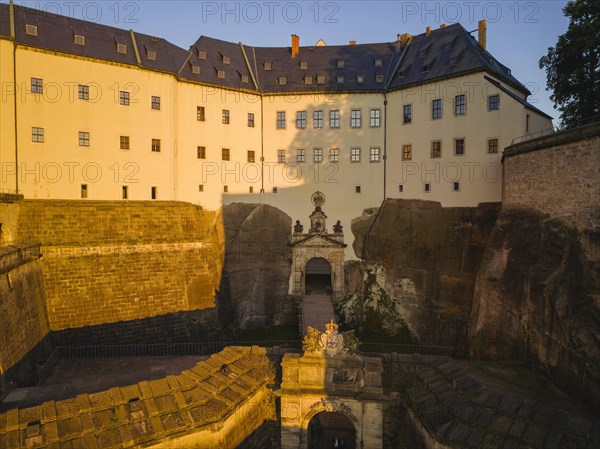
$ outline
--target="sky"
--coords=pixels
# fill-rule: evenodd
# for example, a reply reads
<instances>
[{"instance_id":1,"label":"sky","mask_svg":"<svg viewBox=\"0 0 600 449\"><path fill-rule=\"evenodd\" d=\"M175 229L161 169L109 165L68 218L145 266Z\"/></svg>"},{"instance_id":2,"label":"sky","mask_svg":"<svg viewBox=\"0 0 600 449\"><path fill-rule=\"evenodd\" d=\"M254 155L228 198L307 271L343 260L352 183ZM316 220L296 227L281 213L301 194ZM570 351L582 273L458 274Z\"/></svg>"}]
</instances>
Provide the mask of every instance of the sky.
<instances>
[{"instance_id":1,"label":"sky","mask_svg":"<svg viewBox=\"0 0 600 449\"><path fill-rule=\"evenodd\" d=\"M351 39L359 43L386 42L395 40L397 34L408 33L415 35L425 32L426 27L438 28L442 24L460 23L469 31L477 29L477 22L482 19L487 20L487 50L512 70L513 75L529 88L532 93L528 101L553 117L558 124L559 113L554 108L547 90L545 72L538 67L538 61L567 29L569 20L561 12L567 0L525 1L509 0L487 1L403 1L397 0L375 1L353 0L331 1L298 1L276 0L252 1L169 1L161 0L127 1L112 0L78 1L15 0L16 4L158 36L186 49L201 35L257 46L290 46L291 34L300 35L300 45L314 45L320 38L330 45L347 44Z\"/></svg>"}]
</instances>

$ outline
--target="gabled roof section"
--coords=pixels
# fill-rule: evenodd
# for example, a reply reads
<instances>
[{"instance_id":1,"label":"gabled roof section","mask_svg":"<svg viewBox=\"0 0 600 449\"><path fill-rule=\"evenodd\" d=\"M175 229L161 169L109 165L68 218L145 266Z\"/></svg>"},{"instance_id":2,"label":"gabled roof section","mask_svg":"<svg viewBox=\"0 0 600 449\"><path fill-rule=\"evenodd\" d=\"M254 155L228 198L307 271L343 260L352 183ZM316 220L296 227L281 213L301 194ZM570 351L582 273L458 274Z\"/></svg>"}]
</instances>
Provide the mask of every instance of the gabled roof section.
<instances>
[{"instance_id":1,"label":"gabled roof section","mask_svg":"<svg viewBox=\"0 0 600 449\"><path fill-rule=\"evenodd\" d=\"M329 237L325 234L314 234L312 235L308 235L300 240L297 241L291 244L291 246L306 245L310 243L315 240L323 240L327 244L331 246L346 247L347 245L339 242Z\"/></svg>"}]
</instances>

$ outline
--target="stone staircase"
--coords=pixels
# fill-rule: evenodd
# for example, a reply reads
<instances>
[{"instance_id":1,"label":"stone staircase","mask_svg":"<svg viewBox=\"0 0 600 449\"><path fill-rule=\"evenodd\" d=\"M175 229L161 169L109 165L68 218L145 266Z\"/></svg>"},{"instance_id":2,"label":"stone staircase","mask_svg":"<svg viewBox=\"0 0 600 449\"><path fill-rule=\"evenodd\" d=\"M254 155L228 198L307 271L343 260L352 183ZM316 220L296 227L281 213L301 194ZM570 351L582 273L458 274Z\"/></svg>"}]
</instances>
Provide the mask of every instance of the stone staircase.
<instances>
[{"instance_id":1,"label":"stone staircase","mask_svg":"<svg viewBox=\"0 0 600 449\"><path fill-rule=\"evenodd\" d=\"M322 332L326 331L324 325L330 322L330 320L335 319L335 315L331 296L323 293L319 293L317 294L305 295L302 300L301 309L301 324L302 334L306 336L308 325Z\"/></svg>"}]
</instances>

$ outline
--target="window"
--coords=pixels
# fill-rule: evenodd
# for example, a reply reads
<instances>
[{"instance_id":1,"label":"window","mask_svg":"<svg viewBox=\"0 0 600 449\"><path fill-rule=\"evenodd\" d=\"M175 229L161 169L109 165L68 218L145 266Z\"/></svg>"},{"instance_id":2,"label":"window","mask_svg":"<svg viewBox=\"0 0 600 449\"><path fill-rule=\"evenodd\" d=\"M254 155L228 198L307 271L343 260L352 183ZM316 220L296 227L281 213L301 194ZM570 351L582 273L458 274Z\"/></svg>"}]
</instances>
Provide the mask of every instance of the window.
<instances>
[{"instance_id":1,"label":"window","mask_svg":"<svg viewBox=\"0 0 600 449\"><path fill-rule=\"evenodd\" d=\"M323 111L318 110L320 111L314 111L313 114L313 127L316 128L322 128L323 126Z\"/></svg>"},{"instance_id":2,"label":"window","mask_svg":"<svg viewBox=\"0 0 600 449\"><path fill-rule=\"evenodd\" d=\"M344 60L342 59L338 59L337 62L337 68L344 68Z\"/></svg>"},{"instance_id":3,"label":"window","mask_svg":"<svg viewBox=\"0 0 600 449\"><path fill-rule=\"evenodd\" d=\"M226 148L222 148L222 160L225 161L230 161L230 149Z\"/></svg>"},{"instance_id":4,"label":"window","mask_svg":"<svg viewBox=\"0 0 600 449\"><path fill-rule=\"evenodd\" d=\"M431 191L431 187L430 183L425 183L424 186L424 190L427 194L428 193Z\"/></svg>"},{"instance_id":5,"label":"window","mask_svg":"<svg viewBox=\"0 0 600 449\"><path fill-rule=\"evenodd\" d=\"M224 193L228 193L228 185L224 185L223 187L223 191Z\"/></svg>"},{"instance_id":6,"label":"window","mask_svg":"<svg viewBox=\"0 0 600 449\"><path fill-rule=\"evenodd\" d=\"M330 128L339 128L340 126L340 114L338 110L333 110L329 112L330 118Z\"/></svg>"},{"instance_id":7,"label":"window","mask_svg":"<svg viewBox=\"0 0 600 449\"><path fill-rule=\"evenodd\" d=\"M277 113L277 129L285 129L286 127L286 112L284 111L280 111L278 112Z\"/></svg>"},{"instance_id":8,"label":"window","mask_svg":"<svg viewBox=\"0 0 600 449\"><path fill-rule=\"evenodd\" d=\"M313 78L312 80L312 76L308 75L307 74L304 78L304 82L307 86L308 85L312 84Z\"/></svg>"},{"instance_id":9,"label":"window","mask_svg":"<svg viewBox=\"0 0 600 449\"><path fill-rule=\"evenodd\" d=\"M359 148L351 148L351 156L350 161L353 163L358 163L360 162L361 154L361 149Z\"/></svg>"},{"instance_id":10,"label":"window","mask_svg":"<svg viewBox=\"0 0 600 449\"><path fill-rule=\"evenodd\" d=\"M151 189L151 198L152 200L156 200L157 198L157 188L156 186L152 186Z\"/></svg>"},{"instance_id":11,"label":"window","mask_svg":"<svg viewBox=\"0 0 600 449\"><path fill-rule=\"evenodd\" d=\"M287 77L283 76L280 76L278 79L278 83L281 85L286 85L287 83Z\"/></svg>"},{"instance_id":12,"label":"window","mask_svg":"<svg viewBox=\"0 0 600 449\"><path fill-rule=\"evenodd\" d=\"M128 199L128 186L122 186L122 199Z\"/></svg>"},{"instance_id":13,"label":"window","mask_svg":"<svg viewBox=\"0 0 600 449\"><path fill-rule=\"evenodd\" d=\"M226 109L223 109L222 112L222 124L230 124L230 111Z\"/></svg>"},{"instance_id":14,"label":"window","mask_svg":"<svg viewBox=\"0 0 600 449\"><path fill-rule=\"evenodd\" d=\"M120 91L119 94L119 103L122 105L129 105L130 103L130 96L129 92L125 91Z\"/></svg>"},{"instance_id":15,"label":"window","mask_svg":"<svg viewBox=\"0 0 600 449\"><path fill-rule=\"evenodd\" d=\"M207 56L206 51L203 51L199 50L198 53L198 58L204 60L205 60Z\"/></svg>"},{"instance_id":16,"label":"window","mask_svg":"<svg viewBox=\"0 0 600 449\"><path fill-rule=\"evenodd\" d=\"M199 74L201 73L201 69L200 66L196 65L192 65L192 73L195 74Z\"/></svg>"},{"instance_id":17,"label":"window","mask_svg":"<svg viewBox=\"0 0 600 449\"><path fill-rule=\"evenodd\" d=\"M527 133L530 132L530 114L526 114L526 131Z\"/></svg>"},{"instance_id":18,"label":"window","mask_svg":"<svg viewBox=\"0 0 600 449\"><path fill-rule=\"evenodd\" d=\"M206 159L206 147L204 146L197 146L197 159Z\"/></svg>"},{"instance_id":19,"label":"window","mask_svg":"<svg viewBox=\"0 0 600 449\"><path fill-rule=\"evenodd\" d=\"M496 95L492 95L488 96L488 111L497 110L499 109L500 102L500 98L498 94L494 94Z\"/></svg>"},{"instance_id":20,"label":"window","mask_svg":"<svg viewBox=\"0 0 600 449\"><path fill-rule=\"evenodd\" d=\"M360 194L361 192L361 187L360 185L356 185L355 188L355 193Z\"/></svg>"},{"instance_id":21,"label":"window","mask_svg":"<svg viewBox=\"0 0 600 449\"><path fill-rule=\"evenodd\" d=\"M441 141L434 141L432 142L431 151L431 158L441 158Z\"/></svg>"},{"instance_id":22,"label":"window","mask_svg":"<svg viewBox=\"0 0 600 449\"><path fill-rule=\"evenodd\" d=\"M438 119L442 118L442 100L440 99L434 99L436 100L432 100L432 119Z\"/></svg>"},{"instance_id":23,"label":"window","mask_svg":"<svg viewBox=\"0 0 600 449\"><path fill-rule=\"evenodd\" d=\"M254 127L255 125L255 118L254 113L248 113L247 116L247 126L250 127Z\"/></svg>"},{"instance_id":24,"label":"window","mask_svg":"<svg viewBox=\"0 0 600 449\"><path fill-rule=\"evenodd\" d=\"M43 92L43 80L38 78L31 78L31 92L33 93L37 93L42 94Z\"/></svg>"},{"instance_id":25,"label":"window","mask_svg":"<svg viewBox=\"0 0 600 449\"><path fill-rule=\"evenodd\" d=\"M454 142L454 150L455 155L464 155L465 153L465 141L464 137L459 139L455 139Z\"/></svg>"},{"instance_id":26,"label":"window","mask_svg":"<svg viewBox=\"0 0 600 449\"><path fill-rule=\"evenodd\" d=\"M249 193L253 193L254 191L253 186L249 186Z\"/></svg>"},{"instance_id":27,"label":"window","mask_svg":"<svg viewBox=\"0 0 600 449\"><path fill-rule=\"evenodd\" d=\"M313 159L315 163L321 163L323 159L323 150L321 149L316 149L318 148L314 149L314 159Z\"/></svg>"},{"instance_id":28,"label":"window","mask_svg":"<svg viewBox=\"0 0 600 449\"><path fill-rule=\"evenodd\" d=\"M38 27L34 25L26 24L25 29L26 34L34 36L37 36L38 34Z\"/></svg>"},{"instance_id":29,"label":"window","mask_svg":"<svg viewBox=\"0 0 600 449\"><path fill-rule=\"evenodd\" d=\"M122 54L126 54L127 52L127 46L124 44L117 44L117 52Z\"/></svg>"},{"instance_id":30,"label":"window","mask_svg":"<svg viewBox=\"0 0 600 449\"><path fill-rule=\"evenodd\" d=\"M399 187L398 191L399 189L399 193L403 193L404 191L404 186L403 184L399 184L398 188Z\"/></svg>"},{"instance_id":31,"label":"window","mask_svg":"<svg viewBox=\"0 0 600 449\"><path fill-rule=\"evenodd\" d=\"M241 77L241 82L245 84L249 83L249 76L245 74L242 74Z\"/></svg>"},{"instance_id":32,"label":"window","mask_svg":"<svg viewBox=\"0 0 600 449\"><path fill-rule=\"evenodd\" d=\"M74 35L74 43L78 45L85 45L85 36L81 35Z\"/></svg>"},{"instance_id":33,"label":"window","mask_svg":"<svg viewBox=\"0 0 600 449\"><path fill-rule=\"evenodd\" d=\"M272 68L272 63L269 61L265 61L263 65L265 71L270 71Z\"/></svg>"},{"instance_id":34,"label":"window","mask_svg":"<svg viewBox=\"0 0 600 449\"><path fill-rule=\"evenodd\" d=\"M85 85L78 85L78 98L84 100L89 100L89 86Z\"/></svg>"},{"instance_id":35,"label":"window","mask_svg":"<svg viewBox=\"0 0 600 449\"><path fill-rule=\"evenodd\" d=\"M230 57L223 55L222 58L222 62L225 64L230 64Z\"/></svg>"},{"instance_id":36,"label":"window","mask_svg":"<svg viewBox=\"0 0 600 449\"><path fill-rule=\"evenodd\" d=\"M44 141L44 129L40 127L32 127L32 142L43 143Z\"/></svg>"},{"instance_id":37,"label":"window","mask_svg":"<svg viewBox=\"0 0 600 449\"><path fill-rule=\"evenodd\" d=\"M205 107L201 106L197 106L197 121L205 121Z\"/></svg>"},{"instance_id":38,"label":"window","mask_svg":"<svg viewBox=\"0 0 600 449\"><path fill-rule=\"evenodd\" d=\"M378 147L374 147L370 148L370 161L371 163L375 163L380 162L380 148Z\"/></svg>"},{"instance_id":39,"label":"window","mask_svg":"<svg viewBox=\"0 0 600 449\"><path fill-rule=\"evenodd\" d=\"M488 139L488 143L487 148L489 154L493 154L498 153L498 147L499 145L498 138L491 138L493 139Z\"/></svg>"},{"instance_id":40,"label":"window","mask_svg":"<svg viewBox=\"0 0 600 449\"><path fill-rule=\"evenodd\" d=\"M382 59L377 58L379 59L375 59L374 64L375 67L382 67Z\"/></svg>"},{"instance_id":41,"label":"window","mask_svg":"<svg viewBox=\"0 0 600 449\"><path fill-rule=\"evenodd\" d=\"M79 138L79 146L83 146L88 147L90 146L90 136L89 132L84 132L80 131L78 134Z\"/></svg>"},{"instance_id":42,"label":"window","mask_svg":"<svg viewBox=\"0 0 600 449\"><path fill-rule=\"evenodd\" d=\"M352 111L351 109L351 122L350 124L352 128L357 128L361 127L361 110L357 110L353 109Z\"/></svg>"},{"instance_id":43,"label":"window","mask_svg":"<svg viewBox=\"0 0 600 449\"><path fill-rule=\"evenodd\" d=\"M371 109L370 112L370 126L373 127L380 127L381 117L381 110L379 109Z\"/></svg>"},{"instance_id":44,"label":"window","mask_svg":"<svg viewBox=\"0 0 600 449\"><path fill-rule=\"evenodd\" d=\"M151 144L151 151L154 152L160 152L161 150L161 141L162 140L153 138Z\"/></svg>"},{"instance_id":45,"label":"window","mask_svg":"<svg viewBox=\"0 0 600 449\"><path fill-rule=\"evenodd\" d=\"M453 183L453 191L457 192L460 191L460 183L456 181L454 182Z\"/></svg>"},{"instance_id":46,"label":"window","mask_svg":"<svg viewBox=\"0 0 600 449\"><path fill-rule=\"evenodd\" d=\"M204 185L200 184L198 187L198 191L200 192L204 192Z\"/></svg>"},{"instance_id":47,"label":"window","mask_svg":"<svg viewBox=\"0 0 600 449\"><path fill-rule=\"evenodd\" d=\"M384 81L384 77L383 74L377 74L376 77L376 82L380 83Z\"/></svg>"},{"instance_id":48,"label":"window","mask_svg":"<svg viewBox=\"0 0 600 449\"><path fill-rule=\"evenodd\" d=\"M156 60L156 52L152 50L148 50L147 53L147 59L150 60Z\"/></svg>"},{"instance_id":49,"label":"window","mask_svg":"<svg viewBox=\"0 0 600 449\"><path fill-rule=\"evenodd\" d=\"M250 163L254 163L255 161L255 151L249 150L247 152L247 161Z\"/></svg>"},{"instance_id":50,"label":"window","mask_svg":"<svg viewBox=\"0 0 600 449\"><path fill-rule=\"evenodd\" d=\"M225 79L225 71L223 70L217 70L217 77L220 79Z\"/></svg>"},{"instance_id":51,"label":"window","mask_svg":"<svg viewBox=\"0 0 600 449\"><path fill-rule=\"evenodd\" d=\"M323 75L317 75L317 84L324 84L325 82L325 76Z\"/></svg>"},{"instance_id":52,"label":"window","mask_svg":"<svg viewBox=\"0 0 600 449\"><path fill-rule=\"evenodd\" d=\"M285 163L285 150L283 149L279 149L277 155L277 162L280 163Z\"/></svg>"},{"instance_id":53,"label":"window","mask_svg":"<svg viewBox=\"0 0 600 449\"><path fill-rule=\"evenodd\" d=\"M151 96L151 109L156 110L160 110L161 103L160 102L160 97L156 96Z\"/></svg>"},{"instance_id":54,"label":"window","mask_svg":"<svg viewBox=\"0 0 600 449\"><path fill-rule=\"evenodd\" d=\"M301 61L300 64L300 68L304 70L306 70L308 67L308 62L306 61Z\"/></svg>"},{"instance_id":55,"label":"window","mask_svg":"<svg viewBox=\"0 0 600 449\"><path fill-rule=\"evenodd\" d=\"M130 148L130 137L128 136L120 136L120 149L125 150L129 150Z\"/></svg>"},{"instance_id":56,"label":"window","mask_svg":"<svg viewBox=\"0 0 600 449\"><path fill-rule=\"evenodd\" d=\"M306 128L306 111L299 111L297 112L296 121L296 126L298 129L302 129Z\"/></svg>"},{"instance_id":57,"label":"window","mask_svg":"<svg viewBox=\"0 0 600 449\"><path fill-rule=\"evenodd\" d=\"M296 161L299 163L305 162L305 150L303 149L297 149L297 152Z\"/></svg>"},{"instance_id":58,"label":"window","mask_svg":"<svg viewBox=\"0 0 600 449\"><path fill-rule=\"evenodd\" d=\"M278 189L277 187L273 187L272 189L272 193L276 194L278 193Z\"/></svg>"},{"instance_id":59,"label":"window","mask_svg":"<svg viewBox=\"0 0 600 449\"><path fill-rule=\"evenodd\" d=\"M412 105L408 104L410 105L404 105L403 108L403 123L406 124L410 124L412 121Z\"/></svg>"},{"instance_id":60,"label":"window","mask_svg":"<svg viewBox=\"0 0 600 449\"><path fill-rule=\"evenodd\" d=\"M84 199L88 198L88 188L87 184L82 184L81 186L80 195L82 199Z\"/></svg>"},{"instance_id":61,"label":"window","mask_svg":"<svg viewBox=\"0 0 600 449\"><path fill-rule=\"evenodd\" d=\"M329 160L331 162L335 163L339 162L339 149L337 148L333 148L335 149L330 149Z\"/></svg>"},{"instance_id":62,"label":"window","mask_svg":"<svg viewBox=\"0 0 600 449\"><path fill-rule=\"evenodd\" d=\"M356 82L359 83L364 83L364 75L360 74L357 74L356 78Z\"/></svg>"},{"instance_id":63,"label":"window","mask_svg":"<svg viewBox=\"0 0 600 449\"><path fill-rule=\"evenodd\" d=\"M454 107L454 114L458 116L459 115L465 115L466 111L466 95L462 94L460 95L455 96Z\"/></svg>"},{"instance_id":64,"label":"window","mask_svg":"<svg viewBox=\"0 0 600 449\"><path fill-rule=\"evenodd\" d=\"M402 160L411 160L412 158L412 145L410 144L406 145L403 145L402 158Z\"/></svg>"}]
</instances>

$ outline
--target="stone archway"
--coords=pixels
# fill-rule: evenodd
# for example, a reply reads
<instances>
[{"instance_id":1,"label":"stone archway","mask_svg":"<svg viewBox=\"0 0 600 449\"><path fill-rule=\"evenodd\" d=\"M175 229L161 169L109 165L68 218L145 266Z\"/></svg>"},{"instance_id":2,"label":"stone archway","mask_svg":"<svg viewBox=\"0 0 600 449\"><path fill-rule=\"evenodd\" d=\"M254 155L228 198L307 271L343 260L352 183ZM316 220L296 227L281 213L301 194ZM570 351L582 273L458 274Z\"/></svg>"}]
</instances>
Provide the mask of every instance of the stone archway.
<instances>
[{"instance_id":1,"label":"stone archway","mask_svg":"<svg viewBox=\"0 0 600 449\"><path fill-rule=\"evenodd\" d=\"M343 442L345 449L357 449L357 433L353 422L344 413L336 411L329 412L325 411L321 411L313 416L309 422L307 430L308 436L307 441L308 449L331 449L333 440L337 437L339 442Z\"/></svg>"},{"instance_id":2,"label":"stone archway","mask_svg":"<svg viewBox=\"0 0 600 449\"><path fill-rule=\"evenodd\" d=\"M305 283L305 294L332 294L332 271L331 264L325 258L319 257L314 257L309 259L304 269Z\"/></svg>"}]
</instances>

